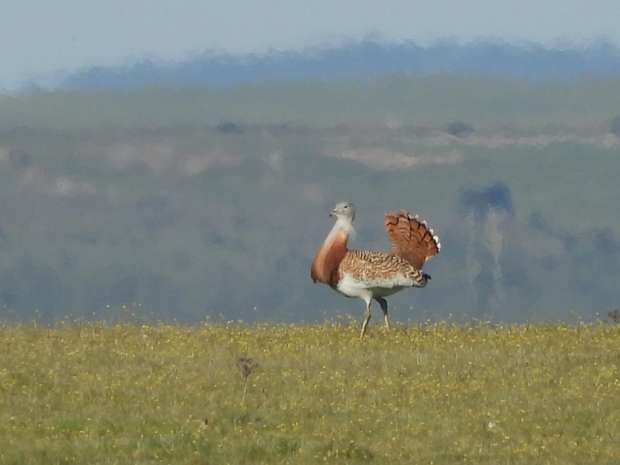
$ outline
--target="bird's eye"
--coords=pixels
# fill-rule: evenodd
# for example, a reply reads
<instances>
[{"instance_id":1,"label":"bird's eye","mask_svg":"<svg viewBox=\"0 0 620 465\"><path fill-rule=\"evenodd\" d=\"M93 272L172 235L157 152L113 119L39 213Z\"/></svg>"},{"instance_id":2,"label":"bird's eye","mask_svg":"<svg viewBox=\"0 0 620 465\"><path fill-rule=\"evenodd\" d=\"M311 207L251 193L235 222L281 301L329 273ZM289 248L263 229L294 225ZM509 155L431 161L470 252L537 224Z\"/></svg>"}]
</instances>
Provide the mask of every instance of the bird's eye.
<instances>
[{"instance_id":1,"label":"bird's eye","mask_svg":"<svg viewBox=\"0 0 620 465\"><path fill-rule=\"evenodd\" d=\"M344 206L345 210L346 209L350 207L347 205Z\"/></svg>"}]
</instances>

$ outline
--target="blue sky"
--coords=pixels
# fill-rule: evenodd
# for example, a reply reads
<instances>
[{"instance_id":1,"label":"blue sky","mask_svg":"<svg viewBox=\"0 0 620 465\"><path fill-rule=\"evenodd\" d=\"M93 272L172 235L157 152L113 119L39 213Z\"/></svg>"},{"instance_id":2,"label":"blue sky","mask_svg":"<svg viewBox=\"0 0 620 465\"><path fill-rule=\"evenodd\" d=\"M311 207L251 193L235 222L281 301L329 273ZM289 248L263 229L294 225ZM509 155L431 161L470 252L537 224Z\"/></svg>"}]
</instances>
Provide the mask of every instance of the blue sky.
<instances>
[{"instance_id":1,"label":"blue sky","mask_svg":"<svg viewBox=\"0 0 620 465\"><path fill-rule=\"evenodd\" d=\"M61 74L87 66L125 63L144 57L174 60L208 49L239 53L271 49L292 49L337 43L370 35L389 40L415 40L423 42L445 37L468 41L483 38L532 41L550 44L606 39L620 44L620 3L616 0L536 0L503 1L499 0L433 1L397 0L388 1L346 0L305 0L220 1L114 0L101 1L75 0L0 0L0 89L14 89L29 80L48 82Z\"/></svg>"}]
</instances>

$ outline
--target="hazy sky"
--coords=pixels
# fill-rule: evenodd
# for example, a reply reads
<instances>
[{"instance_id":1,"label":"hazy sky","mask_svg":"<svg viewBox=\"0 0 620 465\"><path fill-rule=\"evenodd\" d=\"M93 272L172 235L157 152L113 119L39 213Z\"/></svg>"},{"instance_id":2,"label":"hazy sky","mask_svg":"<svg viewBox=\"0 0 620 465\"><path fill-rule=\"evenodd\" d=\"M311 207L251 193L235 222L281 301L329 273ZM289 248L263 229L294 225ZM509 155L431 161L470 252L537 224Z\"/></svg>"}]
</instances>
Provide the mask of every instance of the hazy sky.
<instances>
[{"instance_id":1,"label":"hazy sky","mask_svg":"<svg viewBox=\"0 0 620 465\"><path fill-rule=\"evenodd\" d=\"M516 0L512 1L490 0L419 1L413 0L370 1L366 0L272 0L250 1L228 0L215 1L203 0L112 0L100 1L78 0L0 0L0 89L14 88L28 79L45 80L61 73L89 65L123 63L146 56L174 60L208 48L236 52L261 51L270 48L285 49L327 44L372 35L386 39L427 41L447 37L463 40L482 38L522 39L550 44L556 41L584 41L608 39L620 44L620 3L616 0Z\"/></svg>"}]
</instances>

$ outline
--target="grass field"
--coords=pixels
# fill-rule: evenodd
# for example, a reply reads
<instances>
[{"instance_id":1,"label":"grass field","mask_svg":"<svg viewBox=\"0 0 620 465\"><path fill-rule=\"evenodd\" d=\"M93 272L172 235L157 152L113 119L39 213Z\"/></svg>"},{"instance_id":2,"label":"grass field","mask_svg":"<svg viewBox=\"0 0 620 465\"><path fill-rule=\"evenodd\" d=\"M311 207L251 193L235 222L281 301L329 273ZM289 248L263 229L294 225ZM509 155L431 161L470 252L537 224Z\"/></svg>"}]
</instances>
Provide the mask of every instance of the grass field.
<instances>
[{"instance_id":1,"label":"grass field","mask_svg":"<svg viewBox=\"0 0 620 465\"><path fill-rule=\"evenodd\" d=\"M356 325L330 323L318 326L195 326L71 324L50 329L27 326L0 327L0 464L146 464L150 463L239 464L381 463L386 464L619 464L620 456L620 327L611 325L455 326L440 323L397 328L388 333L374 325L365 341L360 341Z\"/></svg>"}]
</instances>

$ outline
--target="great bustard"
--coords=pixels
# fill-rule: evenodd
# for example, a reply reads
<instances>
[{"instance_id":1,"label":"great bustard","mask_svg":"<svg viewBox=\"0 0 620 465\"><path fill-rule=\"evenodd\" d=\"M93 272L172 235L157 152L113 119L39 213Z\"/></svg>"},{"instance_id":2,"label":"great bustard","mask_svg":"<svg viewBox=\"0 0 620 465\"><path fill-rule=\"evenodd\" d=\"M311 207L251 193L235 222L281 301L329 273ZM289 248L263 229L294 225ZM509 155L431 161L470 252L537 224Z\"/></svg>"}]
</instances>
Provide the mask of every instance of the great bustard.
<instances>
[{"instance_id":1,"label":"great bustard","mask_svg":"<svg viewBox=\"0 0 620 465\"><path fill-rule=\"evenodd\" d=\"M384 297L391 295L405 288L416 287L424 287L431 278L428 274L422 272L421 268L428 259L439 253L441 246L439 240L427 223L404 211L386 214L384 223L387 234L393 249L389 252L361 250L348 250L347 245L348 238L353 230L352 224L355 217L354 205L346 201L337 204L330 214L336 218L336 222L318 251L311 266L311 277L313 281L324 283L345 296L362 298L366 305L361 331L361 338L365 335L371 315L371 303L373 299L379 303L384 315L385 326L389 329L388 304Z\"/></svg>"}]
</instances>

